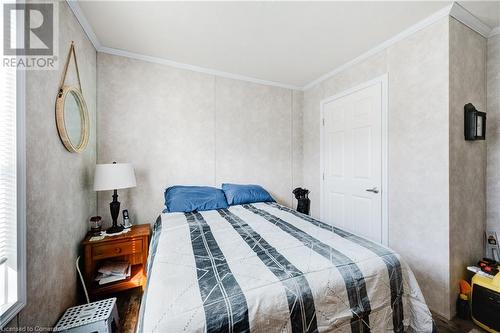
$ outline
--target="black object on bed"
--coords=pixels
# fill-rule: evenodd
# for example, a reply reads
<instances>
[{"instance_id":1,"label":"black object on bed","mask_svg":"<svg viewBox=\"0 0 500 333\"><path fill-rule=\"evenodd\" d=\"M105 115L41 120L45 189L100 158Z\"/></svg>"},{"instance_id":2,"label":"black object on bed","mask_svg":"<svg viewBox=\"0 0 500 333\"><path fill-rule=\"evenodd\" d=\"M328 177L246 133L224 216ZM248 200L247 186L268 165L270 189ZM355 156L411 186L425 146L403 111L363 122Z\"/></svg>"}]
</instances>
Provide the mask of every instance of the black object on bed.
<instances>
[{"instance_id":1,"label":"black object on bed","mask_svg":"<svg viewBox=\"0 0 500 333\"><path fill-rule=\"evenodd\" d=\"M299 188L295 188L292 192L295 196L295 197L298 201L297 207L297 211L304 214L309 215L310 211L310 199L308 198L309 190L298 187Z\"/></svg>"}]
</instances>

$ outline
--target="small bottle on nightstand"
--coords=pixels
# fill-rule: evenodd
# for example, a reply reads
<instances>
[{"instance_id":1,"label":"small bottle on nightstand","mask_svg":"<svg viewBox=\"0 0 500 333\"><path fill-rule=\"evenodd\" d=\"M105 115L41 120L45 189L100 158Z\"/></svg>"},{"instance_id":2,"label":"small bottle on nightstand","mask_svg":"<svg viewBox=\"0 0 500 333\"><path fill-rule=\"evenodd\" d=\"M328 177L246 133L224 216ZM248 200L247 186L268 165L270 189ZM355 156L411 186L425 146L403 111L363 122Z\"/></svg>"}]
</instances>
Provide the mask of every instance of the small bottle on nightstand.
<instances>
[{"instance_id":1,"label":"small bottle on nightstand","mask_svg":"<svg viewBox=\"0 0 500 333\"><path fill-rule=\"evenodd\" d=\"M129 216L128 210L123 210L122 215L123 213L123 227L126 229L130 228L132 225L130 221Z\"/></svg>"}]
</instances>

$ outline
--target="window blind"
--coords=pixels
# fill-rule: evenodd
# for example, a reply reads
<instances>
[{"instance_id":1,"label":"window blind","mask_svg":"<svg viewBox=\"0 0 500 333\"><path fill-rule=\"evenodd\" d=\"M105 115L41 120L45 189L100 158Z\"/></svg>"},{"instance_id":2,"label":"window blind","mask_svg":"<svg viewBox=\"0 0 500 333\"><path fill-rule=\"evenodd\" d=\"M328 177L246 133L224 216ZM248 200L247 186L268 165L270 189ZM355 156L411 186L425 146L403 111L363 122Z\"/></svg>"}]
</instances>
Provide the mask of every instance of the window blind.
<instances>
[{"instance_id":1,"label":"window blind","mask_svg":"<svg viewBox=\"0 0 500 333\"><path fill-rule=\"evenodd\" d=\"M2 106L0 113L0 258L7 258L12 250L13 241L11 236L15 236L15 228L17 216L16 211L17 186L16 177L16 76L14 70L2 68L1 72L2 84L1 88L2 94L1 98ZM10 235L13 231L14 235Z\"/></svg>"},{"instance_id":2,"label":"window blind","mask_svg":"<svg viewBox=\"0 0 500 333\"><path fill-rule=\"evenodd\" d=\"M17 168L16 151L16 69L0 66L0 314L6 311L10 305L17 301L17 279L18 267L17 262L18 258L17 247L17 177L16 172ZM15 29L14 21L10 29ZM4 1L0 1L2 6ZM3 22L0 23L3 28Z\"/></svg>"}]
</instances>

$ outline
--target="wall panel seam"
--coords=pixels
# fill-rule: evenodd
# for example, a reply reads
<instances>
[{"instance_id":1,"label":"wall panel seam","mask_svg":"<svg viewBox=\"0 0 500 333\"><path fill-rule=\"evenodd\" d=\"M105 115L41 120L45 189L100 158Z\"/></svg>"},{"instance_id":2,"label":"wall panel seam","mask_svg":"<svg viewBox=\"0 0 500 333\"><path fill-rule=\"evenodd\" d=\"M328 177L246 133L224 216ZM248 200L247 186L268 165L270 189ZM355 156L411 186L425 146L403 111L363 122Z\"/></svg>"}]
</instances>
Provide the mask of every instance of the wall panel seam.
<instances>
[{"instance_id":1,"label":"wall panel seam","mask_svg":"<svg viewBox=\"0 0 500 333\"><path fill-rule=\"evenodd\" d=\"M294 147L295 149L294 142L294 91L290 89L290 100L291 104L290 107L291 115L291 119L290 126L291 124L290 150L291 148L290 154L291 166L290 164L291 174L291 184L290 191L291 193L295 185L294 172L295 171L294 164ZM290 206L293 206L293 194L290 194L291 196Z\"/></svg>"},{"instance_id":2,"label":"wall panel seam","mask_svg":"<svg viewBox=\"0 0 500 333\"><path fill-rule=\"evenodd\" d=\"M214 74L214 127L214 186L217 186L217 78Z\"/></svg>"}]
</instances>

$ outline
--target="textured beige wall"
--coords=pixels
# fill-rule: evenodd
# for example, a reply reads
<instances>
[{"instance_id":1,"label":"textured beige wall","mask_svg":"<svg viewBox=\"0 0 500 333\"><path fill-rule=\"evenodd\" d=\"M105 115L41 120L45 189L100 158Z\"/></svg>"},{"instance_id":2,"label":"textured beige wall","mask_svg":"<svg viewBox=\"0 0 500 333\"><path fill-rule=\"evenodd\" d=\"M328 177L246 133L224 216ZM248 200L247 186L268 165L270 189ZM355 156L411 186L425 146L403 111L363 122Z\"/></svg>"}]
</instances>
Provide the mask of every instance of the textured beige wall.
<instances>
[{"instance_id":1,"label":"textured beige wall","mask_svg":"<svg viewBox=\"0 0 500 333\"><path fill-rule=\"evenodd\" d=\"M464 141L464 105L468 103L474 104L478 110L486 111L486 39L466 26L450 17L450 112L449 145L450 171L449 175L450 191L450 293L451 314L455 313L454 304L458 296L458 284L460 279L470 276L466 271L466 267L476 262L484 254L483 241L486 218L486 141ZM488 118L487 124L493 120Z\"/></svg>"},{"instance_id":2,"label":"textured beige wall","mask_svg":"<svg viewBox=\"0 0 500 333\"><path fill-rule=\"evenodd\" d=\"M66 308L75 304L77 300L77 278L75 265L79 244L87 230L87 220L96 210L96 195L92 188L92 176L96 158L96 52L65 2L59 2L59 71L27 71L26 83L27 197L27 305L20 313L20 326L49 326L54 324ZM67 53L72 40L75 42L83 92L89 111L91 128L90 141L85 152L81 154L73 154L66 151L57 134L54 112L57 91ZM74 66L70 65L68 83L76 84ZM10 325L16 325L14 319Z\"/></svg>"},{"instance_id":3,"label":"textured beige wall","mask_svg":"<svg viewBox=\"0 0 500 333\"><path fill-rule=\"evenodd\" d=\"M257 183L267 188L280 200L289 204L292 179L291 164L292 154L292 95L289 89L279 88L221 78L216 78L216 126L214 134L216 139L215 152L216 172L215 184L220 184L224 182L243 183Z\"/></svg>"},{"instance_id":4,"label":"textured beige wall","mask_svg":"<svg viewBox=\"0 0 500 333\"><path fill-rule=\"evenodd\" d=\"M99 53L98 58L98 80L99 84L98 105L98 159L99 163L122 162L132 162L136 170L138 187L119 191L122 209L128 208L134 223L152 222L163 208L163 192L166 187L177 184L192 184L219 185L223 182L258 183L267 188L279 201L289 205L293 202L291 192L294 184L300 184L302 155L301 138L301 106L302 94L291 90L218 77L147 62ZM108 221L111 192L103 192L98 194L98 211Z\"/></svg>"},{"instance_id":5,"label":"textured beige wall","mask_svg":"<svg viewBox=\"0 0 500 333\"><path fill-rule=\"evenodd\" d=\"M449 317L448 288L449 277L448 222L449 217L448 182L448 127L449 56L448 41L449 20L445 18L388 49L389 95L389 161L388 165L389 183L389 245L397 251L409 262L420 284L426 300L431 308L439 313Z\"/></svg>"},{"instance_id":6,"label":"textured beige wall","mask_svg":"<svg viewBox=\"0 0 500 333\"><path fill-rule=\"evenodd\" d=\"M487 42L487 138L486 142L487 146L487 225L489 230L495 230L500 236L500 34L489 38Z\"/></svg>"},{"instance_id":7,"label":"textured beige wall","mask_svg":"<svg viewBox=\"0 0 500 333\"><path fill-rule=\"evenodd\" d=\"M320 101L385 73L389 75L389 149L388 154L389 190L389 245L401 254L413 269L428 303L432 309L444 315L449 314L448 289L448 148L448 18L445 18L414 34L383 51L319 84L304 92L303 133L304 185L311 190L312 214L319 217L320 178L319 153L320 137Z\"/></svg>"},{"instance_id":8,"label":"textured beige wall","mask_svg":"<svg viewBox=\"0 0 500 333\"><path fill-rule=\"evenodd\" d=\"M301 91L293 91L292 106L292 190L297 187L303 187L303 114L304 93ZM292 194L292 202L295 207L297 203Z\"/></svg>"},{"instance_id":9,"label":"textured beige wall","mask_svg":"<svg viewBox=\"0 0 500 333\"><path fill-rule=\"evenodd\" d=\"M99 139L98 146L98 163L129 162L135 166L138 187L119 191L119 200L122 204L122 209L128 208L134 223L152 223L163 207L163 192L165 186L178 183L185 184L213 184L215 180L215 134L214 76L169 67L121 57L98 53L98 104L99 112L97 121ZM98 212L109 223L109 204L112 192L98 192Z\"/></svg>"}]
</instances>

